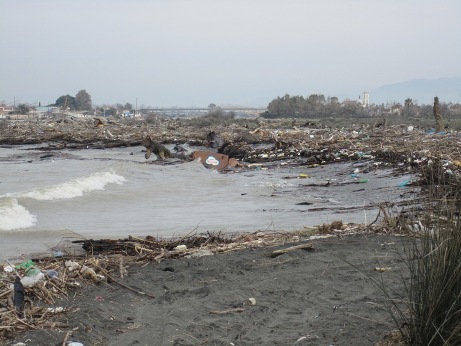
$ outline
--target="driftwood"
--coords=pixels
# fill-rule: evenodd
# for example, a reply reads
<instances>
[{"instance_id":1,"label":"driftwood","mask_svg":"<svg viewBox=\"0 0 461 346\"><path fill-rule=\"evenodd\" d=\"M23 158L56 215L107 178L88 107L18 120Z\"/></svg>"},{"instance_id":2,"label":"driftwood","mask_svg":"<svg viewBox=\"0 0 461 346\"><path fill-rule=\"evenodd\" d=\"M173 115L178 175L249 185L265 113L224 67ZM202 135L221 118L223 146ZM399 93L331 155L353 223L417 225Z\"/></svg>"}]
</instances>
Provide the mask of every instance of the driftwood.
<instances>
[{"instance_id":1,"label":"driftwood","mask_svg":"<svg viewBox=\"0 0 461 346\"><path fill-rule=\"evenodd\" d=\"M210 311L209 314L215 314L219 315L226 314L234 312L242 312L246 309L242 308L231 308L233 309L222 310L218 310Z\"/></svg>"},{"instance_id":2,"label":"driftwood","mask_svg":"<svg viewBox=\"0 0 461 346\"><path fill-rule=\"evenodd\" d=\"M125 288L137 294L146 296L152 298L156 298L152 294L146 293L142 291L137 290L126 285L113 278L109 273L102 268L98 266L96 267L101 270L111 281L119 285L120 286Z\"/></svg>"},{"instance_id":3,"label":"driftwood","mask_svg":"<svg viewBox=\"0 0 461 346\"><path fill-rule=\"evenodd\" d=\"M314 244L312 243L305 243L307 244L302 244L279 250L272 251L269 255L269 257L276 257L287 253L293 251L302 249L303 250L313 250L314 248Z\"/></svg>"}]
</instances>

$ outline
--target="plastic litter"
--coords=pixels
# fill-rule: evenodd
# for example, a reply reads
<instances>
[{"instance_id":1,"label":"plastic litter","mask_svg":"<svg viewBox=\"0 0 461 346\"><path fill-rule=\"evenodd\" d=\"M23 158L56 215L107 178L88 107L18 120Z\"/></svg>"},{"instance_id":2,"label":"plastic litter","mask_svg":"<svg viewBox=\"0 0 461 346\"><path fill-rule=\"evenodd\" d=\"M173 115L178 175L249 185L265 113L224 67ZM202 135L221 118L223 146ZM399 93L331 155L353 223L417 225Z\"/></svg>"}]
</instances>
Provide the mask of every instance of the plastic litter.
<instances>
[{"instance_id":1,"label":"plastic litter","mask_svg":"<svg viewBox=\"0 0 461 346\"><path fill-rule=\"evenodd\" d=\"M36 285L39 282L45 279L45 275L41 272L36 275L32 276L26 276L19 280L24 287L32 287Z\"/></svg>"},{"instance_id":2,"label":"plastic litter","mask_svg":"<svg viewBox=\"0 0 461 346\"><path fill-rule=\"evenodd\" d=\"M69 271L72 271L77 270L80 266L80 264L76 262L68 260L69 261L65 261L65 265Z\"/></svg>"},{"instance_id":3,"label":"plastic litter","mask_svg":"<svg viewBox=\"0 0 461 346\"><path fill-rule=\"evenodd\" d=\"M53 308L47 308L46 311L50 313L55 313L53 314L61 313L65 310L64 309L63 307L57 307Z\"/></svg>"},{"instance_id":4,"label":"plastic litter","mask_svg":"<svg viewBox=\"0 0 461 346\"><path fill-rule=\"evenodd\" d=\"M174 250L179 251L185 251L187 250L187 246L185 245L179 245L175 247Z\"/></svg>"},{"instance_id":5,"label":"plastic litter","mask_svg":"<svg viewBox=\"0 0 461 346\"><path fill-rule=\"evenodd\" d=\"M37 276L37 275L41 273L40 269L39 269L35 267L30 267L25 270L25 272L26 276L31 277Z\"/></svg>"},{"instance_id":6,"label":"plastic litter","mask_svg":"<svg viewBox=\"0 0 461 346\"><path fill-rule=\"evenodd\" d=\"M31 260L29 260L27 261L22 263L15 266L17 270L18 269L24 269L28 270L27 269L32 267L36 264Z\"/></svg>"},{"instance_id":7,"label":"plastic litter","mask_svg":"<svg viewBox=\"0 0 461 346\"><path fill-rule=\"evenodd\" d=\"M405 180L403 181L398 184L398 187L404 187L410 184L410 180Z\"/></svg>"},{"instance_id":8,"label":"plastic litter","mask_svg":"<svg viewBox=\"0 0 461 346\"><path fill-rule=\"evenodd\" d=\"M13 307L14 305L16 311L20 317L22 317L24 312L25 296L25 292L24 287L18 275L15 279L14 283L13 300Z\"/></svg>"},{"instance_id":9,"label":"plastic litter","mask_svg":"<svg viewBox=\"0 0 461 346\"><path fill-rule=\"evenodd\" d=\"M80 266L80 264L76 262L68 260L69 261L65 261L65 265L68 269L70 271L80 270L80 274L81 273L83 277L91 279L96 282L98 282L105 279L105 277L101 275L97 275L95 271L91 268L87 266L84 265Z\"/></svg>"},{"instance_id":10,"label":"plastic litter","mask_svg":"<svg viewBox=\"0 0 461 346\"><path fill-rule=\"evenodd\" d=\"M54 253L53 251L53 255L55 258L59 258L64 256L64 253L60 251L55 251Z\"/></svg>"},{"instance_id":11,"label":"plastic litter","mask_svg":"<svg viewBox=\"0 0 461 346\"><path fill-rule=\"evenodd\" d=\"M14 268L13 267L8 265L9 266L5 266L3 269L5 272L10 273L14 271Z\"/></svg>"},{"instance_id":12,"label":"plastic litter","mask_svg":"<svg viewBox=\"0 0 461 346\"><path fill-rule=\"evenodd\" d=\"M54 270L48 270L47 269L46 274L49 278L56 279L58 278L58 272Z\"/></svg>"}]
</instances>

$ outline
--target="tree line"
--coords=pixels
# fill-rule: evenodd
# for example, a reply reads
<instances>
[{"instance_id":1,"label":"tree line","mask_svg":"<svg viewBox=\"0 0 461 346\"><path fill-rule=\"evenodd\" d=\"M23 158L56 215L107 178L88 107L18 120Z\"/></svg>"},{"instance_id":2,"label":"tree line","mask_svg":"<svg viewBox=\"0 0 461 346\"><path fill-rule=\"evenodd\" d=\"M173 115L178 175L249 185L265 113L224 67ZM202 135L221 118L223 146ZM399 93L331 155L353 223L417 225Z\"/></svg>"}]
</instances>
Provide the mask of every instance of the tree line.
<instances>
[{"instance_id":1,"label":"tree line","mask_svg":"<svg viewBox=\"0 0 461 346\"><path fill-rule=\"evenodd\" d=\"M282 97L278 97L270 102L267 107L267 111L261 115L266 118L310 118L335 117L347 116L350 117L361 117L378 116L388 114L398 114L404 117L432 117L432 105L419 105L410 98L405 99L403 104L395 103L391 105L379 105L371 104L365 107L360 102L348 100L339 103L338 97L326 97L321 94L313 94L307 97L299 96L291 96L287 94ZM458 103L451 103L440 102L440 111L446 117L461 117L461 105Z\"/></svg>"},{"instance_id":2,"label":"tree line","mask_svg":"<svg viewBox=\"0 0 461 346\"><path fill-rule=\"evenodd\" d=\"M365 116L367 113L360 103L355 101L340 103L338 97L326 97L321 94L313 94L305 98L302 96L291 96L287 94L282 97L277 97L268 104L267 111L263 116L267 118L282 118L286 117L295 118L314 118L328 116L339 116L343 115L358 116Z\"/></svg>"}]
</instances>

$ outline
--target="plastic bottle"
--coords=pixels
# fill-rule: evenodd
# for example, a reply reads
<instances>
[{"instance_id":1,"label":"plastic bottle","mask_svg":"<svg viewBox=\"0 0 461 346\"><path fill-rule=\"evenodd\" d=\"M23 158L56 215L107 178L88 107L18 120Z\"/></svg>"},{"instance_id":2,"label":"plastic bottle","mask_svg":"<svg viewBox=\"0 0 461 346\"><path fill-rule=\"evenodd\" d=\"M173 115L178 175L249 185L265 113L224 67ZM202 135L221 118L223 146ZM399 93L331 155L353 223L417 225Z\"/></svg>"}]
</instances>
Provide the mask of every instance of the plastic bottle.
<instances>
[{"instance_id":1,"label":"plastic bottle","mask_svg":"<svg viewBox=\"0 0 461 346\"><path fill-rule=\"evenodd\" d=\"M44 280L45 276L43 273L39 272L37 275L31 276L26 276L21 279L21 282L24 287L32 287L36 285L39 282L43 280Z\"/></svg>"}]
</instances>

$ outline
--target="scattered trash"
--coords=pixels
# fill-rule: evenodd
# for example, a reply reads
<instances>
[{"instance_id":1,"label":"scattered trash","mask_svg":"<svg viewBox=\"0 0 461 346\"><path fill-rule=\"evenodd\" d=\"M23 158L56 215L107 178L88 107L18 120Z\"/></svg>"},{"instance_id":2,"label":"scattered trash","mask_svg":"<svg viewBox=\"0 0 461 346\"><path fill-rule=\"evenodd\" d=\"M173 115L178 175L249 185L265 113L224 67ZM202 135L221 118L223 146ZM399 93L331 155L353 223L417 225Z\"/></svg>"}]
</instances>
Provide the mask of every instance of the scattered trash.
<instances>
[{"instance_id":1,"label":"scattered trash","mask_svg":"<svg viewBox=\"0 0 461 346\"><path fill-rule=\"evenodd\" d=\"M8 273L12 273L14 270L14 268L12 266L8 265L9 266L5 266L3 269L4 271Z\"/></svg>"},{"instance_id":2,"label":"scattered trash","mask_svg":"<svg viewBox=\"0 0 461 346\"><path fill-rule=\"evenodd\" d=\"M215 254L211 251L206 249L200 249L196 251L195 251L191 254L185 257L192 258L196 258L206 256L210 256Z\"/></svg>"},{"instance_id":3,"label":"scattered trash","mask_svg":"<svg viewBox=\"0 0 461 346\"><path fill-rule=\"evenodd\" d=\"M13 298L13 305L19 317L21 317L24 315L25 293L24 287L19 276L18 275L15 279L14 283Z\"/></svg>"},{"instance_id":4,"label":"scattered trash","mask_svg":"<svg viewBox=\"0 0 461 346\"><path fill-rule=\"evenodd\" d=\"M52 253L54 257L59 258L64 256L64 253L60 251L56 251Z\"/></svg>"},{"instance_id":5,"label":"scattered trash","mask_svg":"<svg viewBox=\"0 0 461 346\"><path fill-rule=\"evenodd\" d=\"M41 281L42 281L45 279L45 275L43 273L39 272L38 274L31 276L26 276L19 280L24 287L32 287L34 286Z\"/></svg>"},{"instance_id":6,"label":"scattered trash","mask_svg":"<svg viewBox=\"0 0 461 346\"><path fill-rule=\"evenodd\" d=\"M59 275L57 271L55 270L47 270L46 273L46 275L50 278L58 279Z\"/></svg>"},{"instance_id":7,"label":"scattered trash","mask_svg":"<svg viewBox=\"0 0 461 346\"><path fill-rule=\"evenodd\" d=\"M187 246L185 245L179 245L175 247L174 250L179 251L185 251L187 250Z\"/></svg>"},{"instance_id":8,"label":"scattered trash","mask_svg":"<svg viewBox=\"0 0 461 346\"><path fill-rule=\"evenodd\" d=\"M65 261L65 265L70 272L71 272L79 268L80 266L80 264L76 262L68 260L69 261Z\"/></svg>"},{"instance_id":9,"label":"scattered trash","mask_svg":"<svg viewBox=\"0 0 461 346\"><path fill-rule=\"evenodd\" d=\"M102 276L98 276L95 271L91 268L85 265L81 265L78 263L73 261L67 260L69 261L65 261L65 265L68 269L70 272L78 270L82 275L84 278L88 278L91 279L96 282L102 281L105 278Z\"/></svg>"},{"instance_id":10,"label":"scattered trash","mask_svg":"<svg viewBox=\"0 0 461 346\"><path fill-rule=\"evenodd\" d=\"M295 343L296 344L302 341L307 339L307 337L305 336L303 336L299 338Z\"/></svg>"},{"instance_id":11,"label":"scattered trash","mask_svg":"<svg viewBox=\"0 0 461 346\"><path fill-rule=\"evenodd\" d=\"M24 269L28 270L27 269L32 267L36 264L31 260L29 260L27 261L22 263L15 266L16 269Z\"/></svg>"},{"instance_id":12,"label":"scattered trash","mask_svg":"<svg viewBox=\"0 0 461 346\"><path fill-rule=\"evenodd\" d=\"M219 171L224 169L228 166L234 167L238 164L237 160L226 155L212 152L200 151L195 151L192 155L194 160L199 160L206 168L210 168L215 169Z\"/></svg>"},{"instance_id":13,"label":"scattered trash","mask_svg":"<svg viewBox=\"0 0 461 346\"><path fill-rule=\"evenodd\" d=\"M46 310L47 312L55 314L64 312L66 310L62 307L57 307L53 308L47 308Z\"/></svg>"},{"instance_id":14,"label":"scattered trash","mask_svg":"<svg viewBox=\"0 0 461 346\"><path fill-rule=\"evenodd\" d=\"M405 180L401 182L398 184L398 187L401 187L399 188L407 186L412 182L409 180Z\"/></svg>"},{"instance_id":15,"label":"scattered trash","mask_svg":"<svg viewBox=\"0 0 461 346\"><path fill-rule=\"evenodd\" d=\"M32 267L30 267L25 270L25 274L29 277L33 277L39 275L41 273L40 269L39 269L34 266Z\"/></svg>"},{"instance_id":16,"label":"scattered trash","mask_svg":"<svg viewBox=\"0 0 461 346\"><path fill-rule=\"evenodd\" d=\"M378 272L387 272L391 270L391 268L389 267L376 267L374 270Z\"/></svg>"},{"instance_id":17,"label":"scattered trash","mask_svg":"<svg viewBox=\"0 0 461 346\"><path fill-rule=\"evenodd\" d=\"M254 298L250 298L248 299L249 305L254 305L252 306L256 305L256 299Z\"/></svg>"}]
</instances>

